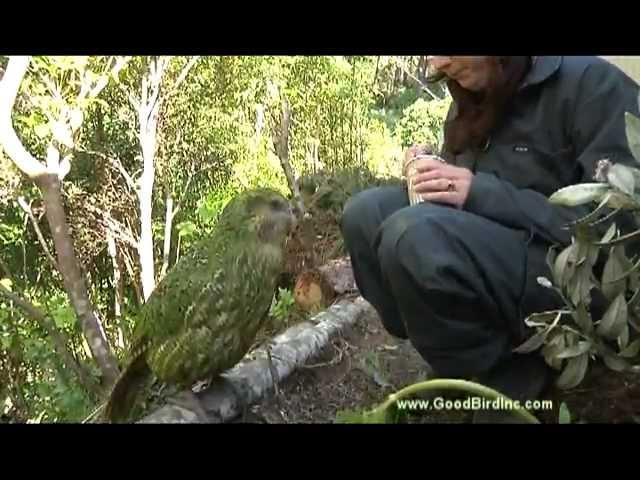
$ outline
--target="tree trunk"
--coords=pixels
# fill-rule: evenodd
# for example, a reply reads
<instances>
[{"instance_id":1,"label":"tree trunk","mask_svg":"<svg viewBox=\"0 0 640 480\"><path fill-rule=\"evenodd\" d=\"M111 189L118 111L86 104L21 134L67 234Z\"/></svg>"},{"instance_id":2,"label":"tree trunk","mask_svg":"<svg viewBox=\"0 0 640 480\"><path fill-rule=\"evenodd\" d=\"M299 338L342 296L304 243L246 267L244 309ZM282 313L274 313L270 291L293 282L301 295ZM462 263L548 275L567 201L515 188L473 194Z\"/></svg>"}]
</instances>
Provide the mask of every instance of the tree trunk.
<instances>
[{"instance_id":1,"label":"tree trunk","mask_svg":"<svg viewBox=\"0 0 640 480\"><path fill-rule=\"evenodd\" d=\"M155 156L156 150L158 117L162 101L160 91L163 74L168 60L162 58L154 57L151 61L149 68L142 80L142 87L141 98L137 105L139 125L139 140L141 147L143 163L143 169L140 179L139 199L140 207L140 224L141 230L138 248L141 271L141 279L144 301L148 299L155 288L155 277L154 250L152 228L152 213L153 191L155 176Z\"/></svg>"},{"instance_id":2,"label":"tree trunk","mask_svg":"<svg viewBox=\"0 0 640 480\"><path fill-rule=\"evenodd\" d=\"M118 367L101 324L94 312L83 276L74 251L73 243L62 202L60 182L57 176L52 174L47 174L38 178L36 182L42 193L44 202L46 206L46 215L53 239L58 260L57 262L65 287L90 349L93 357L99 366L107 386L113 385L119 374Z\"/></svg>"},{"instance_id":3,"label":"tree trunk","mask_svg":"<svg viewBox=\"0 0 640 480\"><path fill-rule=\"evenodd\" d=\"M59 160L59 151L50 143L45 164L38 160L28 152L15 132L12 122L12 112L19 89L30 62L29 56L11 58L6 72L0 84L0 141L6 153L21 171L38 186L43 196L47 219L53 239L57 258L57 265L72 306L78 319L92 356L101 370L104 386L109 387L114 383L119 374L117 363L108 343L106 336L92 306L82 272L75 253L62 201L61 180L66 172ZM105 76L91 91L94 98L106 84L107 80ZM122 68L125 63L119 62L118 68ZM52 334L52 339L56 342L56 337Z\"/></svg>"},{"instance_id":4,"label":"tree trunk","mask_svg":"<svg viewBox=\"0 0 640 480\"><path fill-rule=\"evenodd\" d=\"M160 280L165 276L167 271L169 267L170 255L171 241L173 216L173 199L169 193L166 198L166 203L165 226L164 235L163 258L163 263L162 268L160 274Z\"/></svg>"},{"instance_id":5,"label":"tree trunk","mask_svg":"<svg viewBox=\"0 0 640 480\"><path fill-rule=\"evenodd\" d=\"M299 219L303 218L306 210L295 177L294 172L289 159L289 145L290 123L291 110L288 102L285 98L283 102L281 119L279 125L274 127L273 138L277 153L287 180L288 184L293 196L293 200L297 209L297 215Z\"/></svg>"},{"instance_id":6,"label":"tree trunk","mask_svg":"<svg viewBox=\"0 0 640 480\"><path fill-rule=\"evenodd\" d=\"M155 141L155 131L152 133L141 128L141 135L143 162L143 172L140 178L140 189L139 193L140 213L140 236L138 248L141 272L140 271L144 302L148 299L155 287L154 258L153 252L154 248L152 230L152 202L153 188L155 173L154 161Z\"/></svg>"},{"instance_id":7,"label":"tree trunk","mask_svg":"<svg viewBox=\"0 0 640 480\"><path fill-rule=\"evenodd\" d=\"M114 318L117 331L117 344L120 349L125 349L125 338L122 315L122 306L124 302L122 274L118 260L116 243L112 233L108 229L106 232L107 247L110 258L111 257L113 273L114 303Z\"/></svg>"}]
</instances>

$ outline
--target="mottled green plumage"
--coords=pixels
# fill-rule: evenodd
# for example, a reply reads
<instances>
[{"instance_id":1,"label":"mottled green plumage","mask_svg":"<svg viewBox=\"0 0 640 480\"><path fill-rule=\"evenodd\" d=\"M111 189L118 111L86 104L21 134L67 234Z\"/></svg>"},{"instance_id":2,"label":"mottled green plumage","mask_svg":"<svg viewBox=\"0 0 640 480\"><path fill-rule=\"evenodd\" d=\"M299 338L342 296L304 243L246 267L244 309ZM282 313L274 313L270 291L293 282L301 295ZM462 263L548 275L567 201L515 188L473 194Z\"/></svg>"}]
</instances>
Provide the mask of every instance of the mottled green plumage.
<instances>
[{"instance_id":1,"label":"mottled green plumage","mask_svg":"<svg viewBox=\"0 0 640 480\"><path fill-rule=\"evenodd\" d=\"M284 245L293 221L290 205L279 193L270 190L260 189L244 192L232 200L223 211L212 236L201 241L175 265L158 285L142 309L134 333L129 363L115 387L107 406L105 416L109 421L122 421L128 417L135 402L136 395L152 372L162 382L189 389L195 382L211 378L234 366L244 357L253 343L267 315L284 261Z\"/></svg>"}]
</instances>

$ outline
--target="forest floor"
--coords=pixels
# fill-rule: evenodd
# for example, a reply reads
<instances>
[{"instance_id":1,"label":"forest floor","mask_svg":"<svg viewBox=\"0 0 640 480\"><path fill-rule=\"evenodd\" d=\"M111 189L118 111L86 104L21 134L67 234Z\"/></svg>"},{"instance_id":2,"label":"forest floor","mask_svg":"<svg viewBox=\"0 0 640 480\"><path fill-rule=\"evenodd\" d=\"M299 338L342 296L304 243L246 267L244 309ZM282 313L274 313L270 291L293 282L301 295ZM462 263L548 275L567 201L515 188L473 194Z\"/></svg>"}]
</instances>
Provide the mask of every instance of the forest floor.
<instances>
[{"instance_id":1,"label":"forest floor","mask_svg":"<svg viewBox=\"0 0 640 480\"><path fill-rule=\"evenodd\" d=\"M273 394L251 408L252 415L238 421L272 423L335 423L339 412L351 410L361 411L373 408L385 400L388 395L410 384L428 379L431 372L428 366L408 341L396 339L387 333L376 315L365 316L340 336L334 339L321 355L293 374L280 384L278 394ZM558 423L560 404L566 403L573 423L640 423L640 383L637 376L617 374L596 363L584 382L575 390L564 392L553 390L545 397L552 400L552 409L533 412L542 423ZM405 423L469 423L471 412L460 410L444 410L417 413L405 419Z\"/></svg>"}]
</instances>

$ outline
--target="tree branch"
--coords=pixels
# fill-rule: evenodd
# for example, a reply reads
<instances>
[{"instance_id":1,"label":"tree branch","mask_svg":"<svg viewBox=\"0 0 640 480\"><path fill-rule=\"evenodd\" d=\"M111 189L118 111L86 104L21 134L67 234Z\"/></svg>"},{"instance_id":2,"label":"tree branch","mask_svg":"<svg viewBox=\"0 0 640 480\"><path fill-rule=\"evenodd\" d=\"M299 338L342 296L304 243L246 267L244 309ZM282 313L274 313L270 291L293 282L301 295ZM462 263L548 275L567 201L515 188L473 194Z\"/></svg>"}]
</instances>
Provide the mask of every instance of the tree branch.
<instances>
[{"instance_id":1,"label":"tree branch","mask_svg":"<svg viewBox=\"0 0 640 480\"><path fill-rule=\"evenodd\" d=\"M58 265L55 259L51 253L47 245L38 223L38 222L34 216L30 206L21 195L17 200L18 203L30 219L39 241L50 263L56 272L60 271L59 270Z\"/></svg>"},{"instance_id":2,"label":"tree branch","mask_svg":"<svg viewBox=\"0 0 640 480\"><path fill-rule=\"evenodd\" d=\"M90 155L95 155L109 161L118 171L122 175L128 187L135 193L136 191L136 184L131 175L127 172L122 163L117 157L112 157L101 152L96 151L92 150L87 150L79 148L76 151Z\"/></svg>"},{"instance_id":3,"label":"tree branch","mask_svg":"<svg viewBox=\"0 0 640 480\"><path fill-rule=\"evenodd\" d=\"M165 96L165 100L172 96L178 91L178 87L183 83L191 69L192 69L201 57L199 56L193 56L185 66L179 75L170 92Z\"/></svg>"},{"instance_id":4,"label":"tree branch","mask_svg":"<svg viewBox=\"0 0 640 480\"><path fill-rule=\"evenodd\" d=\"M45 166L28 152L19 139L12 125L12 110L22 81L27 71L30 61L30 56L19 56L15 57L11 57L0 85L0 141L7 155L12 158L20 170L30 178L34 179L42 175L47 173Z\"/></svg>"},{"instance_id":5,"label":"tree branch","mask_svg":"<svg viewBox=\"0 0 640 480\"><path fill-rule=\"evenodd\" d=\"M63 360L65 364L74 371L82 385L88 390L99 396L104 395L98 384L89 371L85 366L77 362L67 347L69 341L65 334L57 329L52 319L41 310L17 294L9 290L0 284L0 292L4 297L13 302L44 329L52 340L54 347Z\"/></svg>"}]
</instances>

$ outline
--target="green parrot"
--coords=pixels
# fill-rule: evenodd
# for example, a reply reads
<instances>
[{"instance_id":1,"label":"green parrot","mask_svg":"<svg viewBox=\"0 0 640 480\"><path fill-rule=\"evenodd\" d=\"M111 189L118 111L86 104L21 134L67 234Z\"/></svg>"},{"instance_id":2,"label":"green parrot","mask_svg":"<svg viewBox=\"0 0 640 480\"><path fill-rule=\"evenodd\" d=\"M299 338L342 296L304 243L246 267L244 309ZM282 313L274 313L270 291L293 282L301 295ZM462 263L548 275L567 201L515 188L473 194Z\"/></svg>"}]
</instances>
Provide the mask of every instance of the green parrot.
<instances>
[{"instance_id":1,"label":"green parrot","mask_svg":"<svg viewBox=\"0 0 640 480\"><path fill-rule=\"evenodd\" d=\"M129 361L113 389L105 407L104 416L108 422L128 421L145 384L154 376L163 383L185 390L193 402L197 402L196 411L202 416L204 411L191 390L193 383L212 379L237 364L252 346L267 316L284 263L285 243L296 222L291 205L281 194L269 189L254 189L243 192L229 202L221 214L213 234L202 240L172 268L158 285L142 308L133 335L128 357Z\"/></svg>"}]
</instances>

